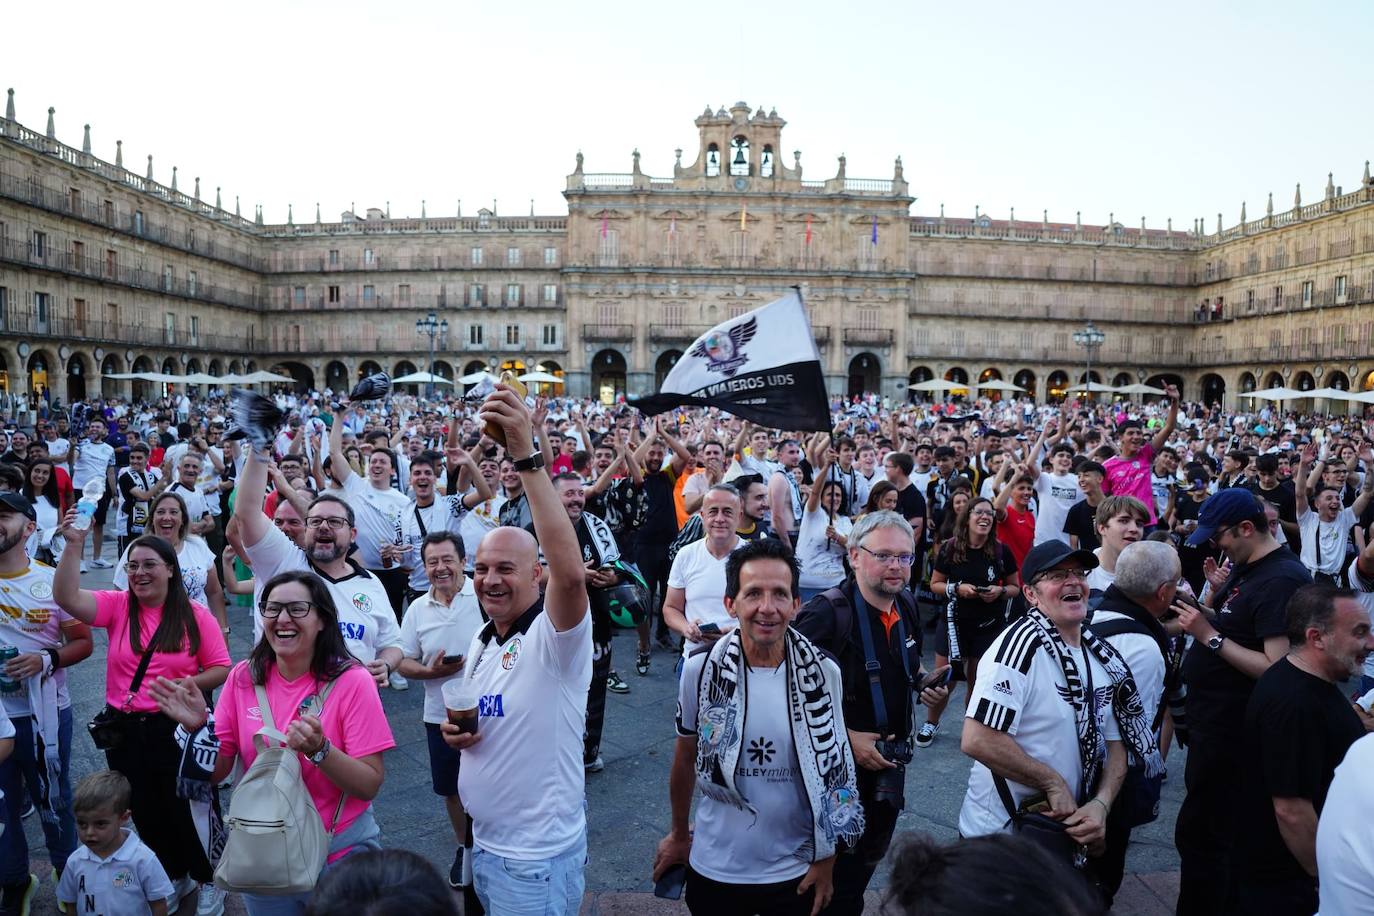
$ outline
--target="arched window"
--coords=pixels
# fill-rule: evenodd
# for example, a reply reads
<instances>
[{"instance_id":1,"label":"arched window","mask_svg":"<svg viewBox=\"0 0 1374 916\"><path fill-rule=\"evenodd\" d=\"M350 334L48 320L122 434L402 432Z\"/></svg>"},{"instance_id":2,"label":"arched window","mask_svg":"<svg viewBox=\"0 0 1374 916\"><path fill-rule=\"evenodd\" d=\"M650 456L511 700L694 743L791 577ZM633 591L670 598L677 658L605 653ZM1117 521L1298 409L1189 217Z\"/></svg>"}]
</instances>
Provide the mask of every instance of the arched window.
<instances>
[{"instance_id":1,"label":"arched window","mask_svg":"<svg viewBox=\"0 0 1374 916\"><path fill-rule=\"evenodd\" d=\"M731 150L730 175L735 176L746 176L750 175L749 142L742 134L732 139Z\"/></svg>"},{"instance_id":2,"label":"arched window","mask_svg":"<svg viewBox=\"0 0 1374 916\"><path fill-rule=\"evenodd\" d=\"M760 173L761 177L768 178L772 177L774 172L774 153L771 145L764 145L761 155L761 164Z\"/></svg>"},{"instance_id":3,"label":"arched window","mask_svg":"<svg viewBox=\"0 0 1374 916\"><path fill-rule=\"evenodd\" d=\"M707 147L706 162L706 177L715 177L720 175L720 156L718 144L712 143Z\"/></svg>"}]
</instances>

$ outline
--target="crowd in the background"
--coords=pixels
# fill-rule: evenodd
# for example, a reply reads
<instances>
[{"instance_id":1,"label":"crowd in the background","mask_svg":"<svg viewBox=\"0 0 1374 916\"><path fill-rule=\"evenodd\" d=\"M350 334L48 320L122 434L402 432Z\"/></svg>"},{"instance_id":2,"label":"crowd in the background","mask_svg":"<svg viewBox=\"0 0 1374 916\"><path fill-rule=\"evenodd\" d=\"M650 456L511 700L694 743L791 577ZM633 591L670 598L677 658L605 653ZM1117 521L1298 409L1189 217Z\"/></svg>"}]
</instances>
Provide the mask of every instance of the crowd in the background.
<instances>
[{"instance_id":1,"label":"crowd in the background","mask_svg":"<svg viewBox=\"0 0 1374 916\"><path fill-rule=\"evenodd\" d=\"M0 916L26 912L41 882L31 874L22 818L30 804L39 812L59 899L83 912L223 912L224 885L241 890L250 914L305 913L312 895L238 884L224 874L249 848L227 790L265 754L264 725L299 759L300 777L325 831L330 881L385 843L373 811L394 739L377 691L421 686L432 781L454 835L450 886L471 889L468 913L578 912L586 853L585 780L600 772L608 693L629 693L658 666L678 678L677 742L662 796L671 827L654 852L653 881L697 913L859 913L871 878L891 848L893 912L940 913L1026 905L1034 877L1017 878L1008 862L1034 863L1054 912L1103 912L1120 888L1132 830L1157 819L1163 780L1182 777L1186 792L1176 821L1181 913L1306 913L1335 913L1374 912L1368 821L1374 795L1354 765L1370 755L1374 696L1374 436L1363 419L1182 403L1173 388L1151 403L1012 399L898 404L872 395L832 401L833 430L766 430L710 408L645 417L625 403L536 396L490 384L470 397L318 392L79 402L0 435L0 572L7 596L0 624L4 830L0 835ZM956 846L892 840L907 801L905 767L938 740L957 741L971 760ZM94 629L107 641L105 711L74 726L64 670L92 654ZM73 788L68 771L73 740L103 749L109 768ZM1003 862L1007 877L954 895L946 881ZM235 660L225 638L249 609L254 649ZM477 727L459 726L453 697L470 698ZM90 571L115 566L112 590L92 587Z\"/></svg>"}]
</instances>

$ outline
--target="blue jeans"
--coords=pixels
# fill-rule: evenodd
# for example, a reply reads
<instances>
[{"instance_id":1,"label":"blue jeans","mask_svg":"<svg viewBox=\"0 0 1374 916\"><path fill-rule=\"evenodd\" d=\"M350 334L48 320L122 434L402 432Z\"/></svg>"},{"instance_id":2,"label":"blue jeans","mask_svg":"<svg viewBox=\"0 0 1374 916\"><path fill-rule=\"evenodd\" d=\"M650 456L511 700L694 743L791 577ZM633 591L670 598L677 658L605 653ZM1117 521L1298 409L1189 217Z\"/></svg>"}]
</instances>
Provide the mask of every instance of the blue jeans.
<instances>
[{"instance_id":1,"label":"blue jeans","mask_svg":"<svg viewBox=\"0 0 1374 916\"><path fill-rule=\"evenodd\" d=\"M575 916L580 910L585 887L586 839L585 832L571 848L550 859L529 861L504 858L477 847L473 849L473 875L476 892L488 916Z\"/></svg>"},{"instance_id":2,"label":"blue jeans","mask_svg":"<svg viewBox=\"0 0 1374 916\"><path fill-rule=\"evenodd\" d=\"M22 821L22 811L40 783L33 747L33 717L26 716L13 719L15 730L14 749L10 756L0 767L0 791L4 791L4 817L6 828L0 836L0 883L14 883L24 880L29 873L29 852ZM72 711L70 707L59 711L58 745L60 768L59 783L51 789L56 794L57 822L42 821L42 827L50 859L55 869L62 870L77 844L69 770L73 726Z\"/></svg>"},{"instance_id":3,"label":"blue jeans","mask_svg":"<svg viewBox=\"0 0 1374 916\"><path fill-rule=\"evenodd\" d=\"M349 856L366 851L380 849L380 831L370 807L345 829L334 835L329 846L330 855L347 848L344 857L327 864L322 871L322 875L346 863ZM241 894L249 916L303 916L314 891L301 894L288 896L263 895L247 893Z\"/></svg>"}]
</instances>

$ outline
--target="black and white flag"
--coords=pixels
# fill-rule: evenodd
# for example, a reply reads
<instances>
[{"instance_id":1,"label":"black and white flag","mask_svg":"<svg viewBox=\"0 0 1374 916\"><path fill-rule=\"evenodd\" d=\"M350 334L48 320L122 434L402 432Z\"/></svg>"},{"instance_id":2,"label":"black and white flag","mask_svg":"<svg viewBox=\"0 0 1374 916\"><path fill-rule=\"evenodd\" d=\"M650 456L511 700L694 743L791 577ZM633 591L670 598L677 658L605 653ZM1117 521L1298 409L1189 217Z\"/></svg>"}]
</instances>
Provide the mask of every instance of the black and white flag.
<instances>
[{"instance_id":1,"label":"black and white flag","mask_svg":"<svg viewBox=\"0 0 1374 916\"><path fill-rule=\"evenodd\" d=\"M794 289L776 301L715 326L696 341L670 371L658 393L628 402L646 415L654 415L682 405L713 406L765 427L793 430L829 430L832 422L820 359L799 291Z\"/></svg>"}]
</instances>

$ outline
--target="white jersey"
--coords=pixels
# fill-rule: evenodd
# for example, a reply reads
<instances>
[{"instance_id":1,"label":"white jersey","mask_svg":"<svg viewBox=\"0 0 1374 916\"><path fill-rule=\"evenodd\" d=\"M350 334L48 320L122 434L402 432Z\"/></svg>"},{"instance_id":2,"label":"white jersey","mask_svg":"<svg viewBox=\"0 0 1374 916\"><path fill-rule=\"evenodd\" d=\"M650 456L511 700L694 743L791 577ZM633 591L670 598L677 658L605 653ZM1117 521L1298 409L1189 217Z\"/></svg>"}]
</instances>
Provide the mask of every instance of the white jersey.
<instances>
[{"instance_id":1,"label":"white jersey","mask_svg":"<svg viewBox=\"0 0 1374 916\"><path fill-rule=\"evenodd\" d=\"M116 466L114 447L104 441L97 443L86 440L79 445L71 476L74 490L79 492L90 482L98 481L108 489L107 470Z\"/></svg>"},{"instance_id":2,"label":"white jersey","mask_svg":"<svg viewBox=\"0 0 1374 916\"><path fill-rule=\"evenodd\" d=\"M166 899L175 893L173 885L160 862L150 848L143 843L135 832L125 829L123 844L106 859L100 859L85 845L79 844L69 859L57 888L57 898L75 905L66 912L79 916L143 916L151 911L149 903Z\"/></svg>"},{"instance_id":3,"label":"white jersey","mask_svg":"<svg viewBox=\"0 0 1374 916\"><path fill-rule=\"evenodd\" d=\"M505 496L498 494L472 508L463 518L460 524L460 534L464 543L465 571L469 574L473 572L476 553L482 539L486 533L500 526L500 511L505 502Z\"/></svg>"},{"instance_id":4,"label":"white jersey","mask_svg":"<svg viewBox=\"0 0 1374 916\"><path fill-rule=\"evenodd\" d=\"M124 489L126 480L128 489L149 490L161 479L161 472L156 468L148 468L141 473L126 467L120 470L117 479L117 486L121 491L116 518L116 534L121 537L133 537L143 534L149 520L150 500L140 501L133 497L124 498Z\"/></svg>"},{"instance_id":5,"label":"white jersey","mask_svg":"<svg viewBox=\"0 0 1374 916\"><path fill-rule=\"evenodd\" d=\"M1084 497L1074 474L1058 475L1051 473L1041 473L1034 483L1039 510L1036 514L1036 523L1034 543L1039 544L1051 540L1059 540L1067 544L1069 535L1062 531L1070 508Z\"/></svg>"},{"instance_id":6,"label":"white jersey","mask_svg":"<svg viewBox=\"0 0 1374 916\"><path fill-rule=\"evenodd\" d=\"M208 606L206 594L206 585L209 577L216 567L216 557L202 538L192 535L184 538L176 553L186 591L191 600ZM125 566L130 548L126 548L115 567L112 578L113 588L122 590L127 588L128 582Z\"/></svg>"},{"instance_id":7,"label":"white jersey","mask_svg":"<svg viewBox=\"0 0 1374 916\"><path fill-rule=\"evenodd\" d=\"M468 654L468 676L478 690L481 742L465 750L459 773L459 792L472 822L475 843L482 849L505 858L529 861L553 858L574 846L585 833L583 745L587 691L592 669L591 620L588 612L573 629L557 632L539 600L514 623L505 640L498 639L494 625L488 622L473 639Z\"/></svg>"},{"instance_id":8,"label":"white jersey","mask_svg":"<svg viewBox=\"0 0 1374 916\"><path fill-rule=\"evenodd\" d=\"M1319 515L1310 509L1299 514L1297 519L1302 541L1301 560L1309 571L1338 576L1344 564L1350 529L1359 522L1351 507L1343 507L1333 522L1321 521Z\"/></svg>"},{"instance_id":9,"label":"white jersey","mask_svg":"<svg viewBox=\"0 0 1374 916\"><path fill-rule=\"evenodd\" d=\"M1026 755L1060 773L1075 799L1081 795L1082 769L1074 710L1067 696L1068 686L1061 665L1044 649L1034 632L1037 628L1029 618L1023 618L1000 633L979 662L975 688L968 704L966 716L1012 737ZM959 818L959 833L966 838L1008 831L1010 817L995 787L991 771L982 762L974 762ZM1081 672L1087 664L1092 674L1083 676L1084 686L1091 682L1099 729L1107 741L1121 740L1112 708L1112 682L1106 670L1085 648L1069 649ZM1041 790L1008 780L1014 807Z\"/></svg>"},{"instance_id":10,"label":"white jersey","mask_svg":"<svg viewBox=\"0 0 1374 916\"><path fill-rule=\"evenodd\" d=\"M19 573L0 577L0 639L0 643L16 647L22 653L39 651L46 648L58 649L63 645L62 628L76 625L76 621L56 604L53 598L54 569L32 560L27 569ZM0 695L4 709L12 719L31 715L26 682L22 681L17 692ZM57 692L58 708L68 708L71 704L66 680L67 670L59 668L52 675Z\"/></svg>"},{"instance_id":11,"label":"white jersey","mask_svg":"<svg viewBox=\"0 0 1374 916\"><path fill-rule=\"evenodd\" d=\"M215 505L196 489L191 489L186 487L178 481L170 485L164 492L175 493L182 498L186 505L188 522L196 522L201 520L207 515L215 516L219 514L220 508L217 500L213 501Z\"/></svg>"},{"instance_id":12,"label":"white jersey","mask_svg":"<svg viewBox=\"0 0 1374 916\"><path fill-rule=\"evenodd\" d=\"M712 880L733 884L760 884L790 881L804 874L810 866L808 848L814 841L811 819L811 801L807 798L789 717L785 663L773 668L746 667L748 704L743 726L726 737L743 744L734 776L736 789L757 809L757 816L703 796L697 806L690 864L695 871ZM680 737L696 738L698 731L700 681L709 652L700 652L686 659L679 681L677 732ZM832 683L840 683L841 673L833 660L823 659Z\"/></svg>"},{"instance_id":13,"label":"white jersey","mask_svg":"<svg viewBox=\"0 0 1374 916\"><path fill-rule=\"evenodd\" d=\"M422 508L412 500L400 517L402 542L412 548L405 556L404 562L409 568L409 588L415 591L427 591L430 584L424 568L421 547L426 535L440 530L460 535L463 520L469 511L463 503L461 496L451 496L435 495L430 505Z\"/></svg>"},{"instance_id":14,"label":"white jersey","mask_svg":"<svg viewBox=\"0 0 1374 916\"><path fill-rule=\"evenodd\" d=\"M349 475L343 487L343 497L354 510L357 534L358 559L364 567L375 570L384 568L379 551L382 544L403 544L402 517L411 503L399 492L391 489L379 490L368 481L355 473Z\"/></svg>"},{"instance_id":15,"label":"white jersey","mask_svg":"<svg viewBox=\"0 0 1374 916\"><path fill-rule=\"evenodd\" d=\"M1319 916L1374 916L1374 883L1371 879L1370 863L1374 861L1374 832L1369 828L1374 822L1374 793L1371 789L1369 775L1374 768L1374 735L1364 735L1351 746L1336 769L1325 800L1316 834L1316 859L1321 880Z\"/></svg>"},{"instance_id":16,"label":"white jersey","mask_svg":"<svg viewBox=\"0 0 1374 916\"><path fill-rule=\"evenodd\" d=\"M314 568L303 551L274 526L268 526L266 535L254 545L244 545L255 579L254 608L260 603L261 590L272 577L281 572L297 570L314 572L319 576L333 597L345 643L351 653L364 663L373 661L380 649L400 645L400 634L387 594L380 580L350 561L350 573L339 579L331 579ZM254 613L254 641L261 637L262 615Z\"/></svg>"}]
</instances>

